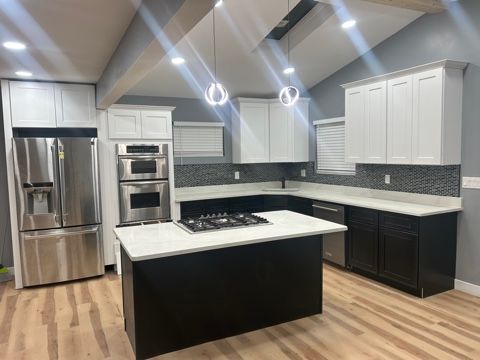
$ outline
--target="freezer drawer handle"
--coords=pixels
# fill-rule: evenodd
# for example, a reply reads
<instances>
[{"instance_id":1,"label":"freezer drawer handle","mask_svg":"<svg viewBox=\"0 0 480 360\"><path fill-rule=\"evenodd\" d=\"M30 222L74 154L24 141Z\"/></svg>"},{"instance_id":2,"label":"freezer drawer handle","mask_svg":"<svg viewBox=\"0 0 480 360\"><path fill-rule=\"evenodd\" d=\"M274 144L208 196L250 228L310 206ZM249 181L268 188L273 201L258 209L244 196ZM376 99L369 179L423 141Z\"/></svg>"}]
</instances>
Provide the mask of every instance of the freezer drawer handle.
<instances>
[{"instance_id":1,"label":"freezer drawer handle","mask_svg":"<svg viewBox=\"0 0 480 360\"><path fill-rule=\"evenodd\" d=\"M339 210L337 209L326 207L321 206L317 205L315 205L315 204L311 206L314 208L320 209L333 212L339 212Z\"/></svg>"},{"instance_id":2,"label":"freezer drawer handle","mask_svg":"<svg viewBox=\"0 0 480 360\"><path fill-rule=\"evenodd\" d=\"M82 235L96 233L98 232L98 229L94 229L92 230L76 231L61 233L63 234L52 234L30 235L26 235L25 233L24 238L27 239L50 238L54 237L69 236L78 235Z\"/></svg>"}]
</instances>

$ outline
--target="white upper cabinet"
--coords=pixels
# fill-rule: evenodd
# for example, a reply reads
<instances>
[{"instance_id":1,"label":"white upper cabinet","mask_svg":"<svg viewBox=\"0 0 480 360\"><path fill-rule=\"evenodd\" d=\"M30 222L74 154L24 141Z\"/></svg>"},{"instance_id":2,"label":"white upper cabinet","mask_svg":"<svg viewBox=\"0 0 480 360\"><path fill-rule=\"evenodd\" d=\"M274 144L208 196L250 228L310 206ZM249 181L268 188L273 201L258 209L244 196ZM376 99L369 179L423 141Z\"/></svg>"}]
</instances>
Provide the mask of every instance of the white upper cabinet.
<instances>
[{"instance_id":1,"label":"white upper cabinet","mask_svg":"<svg viewBox=\"0 0 480 360\"><path fill-rule=\"evenodd\" d=\"M172 112L175 107L155 107L131 105L115 105L108 109L108 126L110 139L141 139L164 140L172 140Z\"/></svg>"},{"instance_id":2,"label":"white upper cabinet","mask_svg":"<svg viewBox=\"0 0 480 360\"><path fill-rule=\"evenodd\" d=\"M90 85L46 83L40 82L33 82L11 81L10 86L11 107L12 127L96 127L95 90L94 86Z\"/></svg>"},{"instance_id":3,"label":"white upper cabinet","mask_svg":"<svg viewBox=\"0 0 480 360\"><path fill-rule=\"evenodd\" d=\"M304 162L309 161L309 127L308 105L309 99L300 98L293 107L287 107L279 103L278 99L253 99L239 98L234 101L235 107L232 118L232 135L233 163L297 162Z\"/></svg>"},{"instance_id":4,"label":"white upper cabinet","mask_svg":"<svg viewBox=\"0 0 480 360\"><path fill-rule=\"evenodd\" d=\"M54 84L38 82L32 82L10 81L10 88L12 127L56 127L55 105Z\"/></svg>"},{"instance_id":5,"label":"white upper cabinet","mask_svg":"<svg viewBox=\"0 0 480 360\"><path fill-rule=\"evenodd\" d=\"M108 120L109 138L114 139L138 139L142 137L141 120L141 114L139 110L119 109L108 109Z\"/></svg>"},{"instance_id":6,"label":"white upper cabinet","mask_svg":"<svg viewBox=\"0 0 480 360\"><path fill-rule=\"evenodd\" d=\"M171 112L167 111L155 111L141 111L141 126L142 138L147 139L172 139L172 119Z\"/></svg>"},{"instance_id":7,"label":"white upper cabinet","mask_svg":"<svg viewBox=\"0 0 480 360\"><path fill-rule=\"evenodd\" d=\"M291 135L293 132L293 112L291 108L285 106L278 102L269 104L270 114L269 128L270 136L270 162L288 162L292 160L293 156L293 144Z\"/></svg>"},{"instance_id":8,"label":"white upper cabinet","mask_svg":"<svg viewBox=\"0 0 480 360\"><path fill-rule=\"evenodd\" d=\"M352 88L346 90L345 99L345 161L349 163L360 163L364 161L364 135L363 137L365 126L365 88L363 86Z\"/></svg>"},{"instance_id":9,"label":"white upper cabinet","mask_svg":"<svg viewBox=\"0 0 480 360\"><path fill-rule=\"evenodd\" d=\"M395 79L389 80L387 87L388 98L387 103L387 164L410 164L412 161L412 126L413 104L413 75L408 75Z\"/></svg>"},{"instance_id":10,"label":"white upper cabinet","mask_svg":"<svg viewBox=\"0 0 480 360\"><path fill-rule=\"evenodd\" d=\"M463 81L463 70L467 64L448 60L433 63L345 85L346 91L345 113L346 117L346 161L360 163L415 164L422 165L452 165L461 163L461 132ZM358 135L364 133L363 137Z\"/></svg>"},{"instance_id":11,"label":"white upper cabinet","mask_svg":"<svg viewBox=\"0 0 480 360\"><path fill-rule=\"evenodd\" d=\"M442 135L443 95L443 69L437 69L413 75L413 135L412 139L413 151L413 164L442 164Z\"/></svg>"},{"instance_id":12,"label":"white upper cabinet","mask_svg":"<svg viewBox=\"0 0 480 360\"><path fill-rule=\"evenodd\" d=\"M269 110L269 105L268 101L258 101L250 100L248 101L240 101L238 104L232 120L232 131L233 163L264 163L270 161Z\"/></svg>"},{"instance_id":13,"label":"white upper cabinet","mask_svg":"<svg viewBox=\"0 0 480 360\"><path fill-rule=\"evenodd\" d=\"M57 125L59 127L87 127L94 128L97 126L96 121L95 94L95 89L93 85L54 84L55 94L55 98Z\"/></svg>"},{"instance_id":14,"label":"white upper cabinet","mask_svg":"<svg viewBox=\"0 0 480 360\"><path fill-rule=\"evenodd\" d=\"M365 104L364 127L364 163L386 163L386 148L387 100L386 81L376 83L365 86Z\"/></svg>"}]
</instances>

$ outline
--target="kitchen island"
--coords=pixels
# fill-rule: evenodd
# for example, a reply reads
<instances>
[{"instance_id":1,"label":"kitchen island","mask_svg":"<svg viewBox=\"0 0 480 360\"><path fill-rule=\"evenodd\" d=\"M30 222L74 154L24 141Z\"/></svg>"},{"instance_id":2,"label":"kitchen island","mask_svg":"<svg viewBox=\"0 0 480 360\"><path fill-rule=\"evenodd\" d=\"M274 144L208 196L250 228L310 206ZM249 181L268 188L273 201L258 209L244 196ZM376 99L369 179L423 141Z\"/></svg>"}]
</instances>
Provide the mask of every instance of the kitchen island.
<instances>
[{"instance_id":1,"label":"kitchen island","mask_svg":"<svg viewBox=\"0 0 480 360\"><path fill-rule=\"evenodd\" d=\"M142 359L218 339L316 314L322 313L322 234L348 230L345 226L288 211L258 213L272 224L195 234L191 234L173 223L169 223L121 228L114 230L121 244L123 298L125 329L137 358Z\"/></svg>"}]
</instances>

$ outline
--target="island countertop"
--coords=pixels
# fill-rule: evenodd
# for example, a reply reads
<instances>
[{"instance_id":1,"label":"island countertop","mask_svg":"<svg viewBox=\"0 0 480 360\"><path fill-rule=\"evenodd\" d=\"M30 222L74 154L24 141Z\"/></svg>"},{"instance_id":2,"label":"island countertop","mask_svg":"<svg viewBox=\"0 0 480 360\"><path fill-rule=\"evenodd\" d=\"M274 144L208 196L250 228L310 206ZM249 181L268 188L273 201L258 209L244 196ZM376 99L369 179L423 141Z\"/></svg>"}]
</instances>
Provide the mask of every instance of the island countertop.
<instances>
[{"instance_id":1,"label":"island countertop","mask_svg":"<svg viewBox=\"0 0 480 360\"><path fill-rule=\"evenodd\" d=\"M232 229L193 234L189 233L174 223L167 223L117 228L114 231L122 246L132 261L140 261L185 254L229 247L273 241L338 232L347 231L346 226L315 218L290 211L283 210L281 211L264 212L256 214L269 220L272 224L267 225L244 227Z\"/></svg>"}]
</instances>

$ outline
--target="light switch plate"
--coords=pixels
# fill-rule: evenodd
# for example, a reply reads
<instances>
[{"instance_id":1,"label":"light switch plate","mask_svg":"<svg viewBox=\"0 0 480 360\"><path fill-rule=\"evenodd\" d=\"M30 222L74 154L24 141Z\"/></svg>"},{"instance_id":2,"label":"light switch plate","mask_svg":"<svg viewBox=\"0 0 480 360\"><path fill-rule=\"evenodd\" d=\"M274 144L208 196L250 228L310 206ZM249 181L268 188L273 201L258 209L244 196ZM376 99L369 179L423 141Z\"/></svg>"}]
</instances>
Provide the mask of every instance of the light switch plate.
<instances>
[{"instance_id":1,"label":"light switch plate","mask_svg":"<svg viewBox=\"0 0 480 360\"><path fill-rule=\"evenodd\" d=\"M472 189L480 189L480 177L463 177L462 182L462 184L463 188Z\"/></svg>"},{"instance_id":2,"label":"light switch plate","mask_svg":"<svg viewBox=\"0 0 480 360\"><path fill-rule=\"evenodd\" d=\"M391 176L389 175L385 175L385 184L390 184L391 182Z\"/></svg>"},{"instance_id":3,"label":"light switch plate","mask_svg":"<svg viewBox=\"0 0 480 360\"><path fill-rule=\"evenodd\" d=\"M235 171L234 174L234 176L235 180L239 180L240 178L240 173L239 171Z\"/></svg>"},{"instance_id":4,"label":"light switch plate","mask_svg":"<svg viewBox=\"0 0 480 360\"><path fill-rule=\"evenodd\" d=\"M306 170L305 169L301 169L301 177L306 177Z\"/></svg>"}]
</instances>

